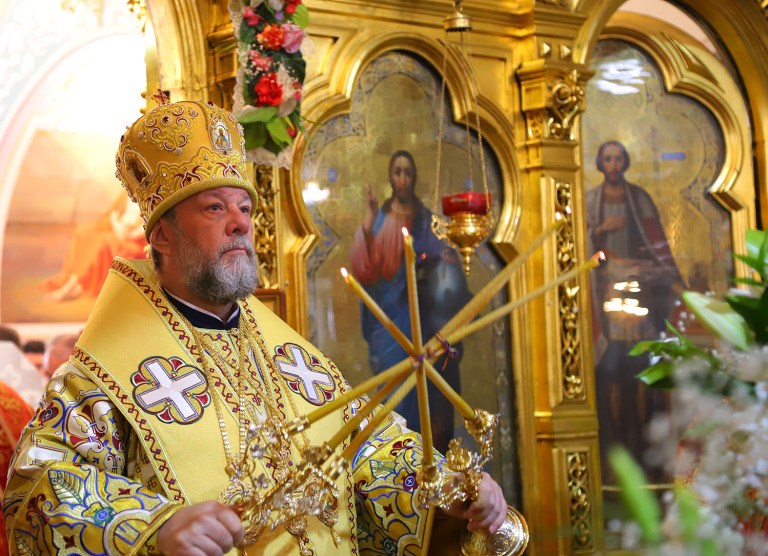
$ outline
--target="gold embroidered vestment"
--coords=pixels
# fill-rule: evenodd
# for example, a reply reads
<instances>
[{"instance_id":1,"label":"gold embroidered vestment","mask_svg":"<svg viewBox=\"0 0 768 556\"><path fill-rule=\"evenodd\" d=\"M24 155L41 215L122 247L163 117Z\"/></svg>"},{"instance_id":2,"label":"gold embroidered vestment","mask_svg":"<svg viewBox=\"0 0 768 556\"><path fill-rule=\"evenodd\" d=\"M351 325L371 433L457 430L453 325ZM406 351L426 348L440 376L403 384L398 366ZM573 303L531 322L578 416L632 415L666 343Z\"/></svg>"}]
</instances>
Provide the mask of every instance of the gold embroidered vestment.
<instances>
[{"instance_id":1,"label":"gold embroidered vestment","mask_svg":"<svg viewBox=\"0 0 768 556\"><path fill-rule=\"evenodd\" d=\"M15 455L3 506L11 554L154 554L157 529L183 505L214 499L227 487L226 460L215 402L221 405L224 425L236 451L238 435L238 395L232 378L244 371L246 422L261 420L275 409L284 423L332 400L349 389L342 375L328 358L252 297L239 304L251 348L244 368L236 364L238 348L231 332L190 328L167 300L148 261L127 261L117 258L70 361L55 374L33 420L25 430ZM305 541L316 556L338 554L419 554L427 512L416 507L416 473L421 456L420 436L407 430L397 417L392 417L361 448L348 471L338 478L338 521L335 528L342 542L336 547L330 529L316 518L309 518ZM290 462L259 461L267 477L274 477L280 466L298 461L299 449L328 440L366 401L361 398L294 437ZM282 527L265 532L246 554L298 554L297 540ZM217 353L206 353L194 340L202 335Z\"/></svg>"}]
</instances>

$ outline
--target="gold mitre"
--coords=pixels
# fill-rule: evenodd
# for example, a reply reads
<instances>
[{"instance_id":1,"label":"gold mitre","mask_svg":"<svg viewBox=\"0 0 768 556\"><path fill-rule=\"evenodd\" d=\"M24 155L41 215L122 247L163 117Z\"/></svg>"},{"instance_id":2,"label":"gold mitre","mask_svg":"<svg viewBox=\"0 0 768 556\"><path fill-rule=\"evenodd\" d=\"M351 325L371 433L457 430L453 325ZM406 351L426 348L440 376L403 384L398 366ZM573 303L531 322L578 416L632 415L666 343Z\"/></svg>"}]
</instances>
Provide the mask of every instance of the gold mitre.
<instances>
[{"instance_id":1,"label":"gold mitre","mask_svg":"<svg viewBox=\"0 0 768 556\"><path fill-rule=\"evenodd\" d=\"M161 104L129 126L121 138L116 157L117 175L133 201L138 203L143 220L147 239L154 225L164 213L181 201L204 190L222 187L239 187L248 192L255 206L257 194L247 175L245 159L245 146L242 127L231 114L210 102L190 101L168 102L167 97L160 95Z\"/></svg>"}]
</instances>

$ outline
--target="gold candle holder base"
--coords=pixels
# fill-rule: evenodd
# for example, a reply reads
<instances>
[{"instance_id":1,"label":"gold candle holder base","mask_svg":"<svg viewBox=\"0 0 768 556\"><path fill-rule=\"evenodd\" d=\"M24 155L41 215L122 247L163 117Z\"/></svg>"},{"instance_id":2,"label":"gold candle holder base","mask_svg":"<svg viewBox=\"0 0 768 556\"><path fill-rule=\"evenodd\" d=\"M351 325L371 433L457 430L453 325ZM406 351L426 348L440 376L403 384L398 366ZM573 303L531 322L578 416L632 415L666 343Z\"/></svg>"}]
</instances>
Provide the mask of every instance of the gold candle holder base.
<instances>
[{"instance_id":1,"label":"gold candle holder base","mask_svg":"<svg viewBox=\"0 0 768 556\"><path fill-rule=\"evenodd\" d=\"M526 521L518 511L510 506L508 507L506 519L498 531L492 535L486 531L467 532L462 536L461 545L461 555L466 556L519 556L525 551L529 540L529 533Z\"/></svg>"}]
</instances>

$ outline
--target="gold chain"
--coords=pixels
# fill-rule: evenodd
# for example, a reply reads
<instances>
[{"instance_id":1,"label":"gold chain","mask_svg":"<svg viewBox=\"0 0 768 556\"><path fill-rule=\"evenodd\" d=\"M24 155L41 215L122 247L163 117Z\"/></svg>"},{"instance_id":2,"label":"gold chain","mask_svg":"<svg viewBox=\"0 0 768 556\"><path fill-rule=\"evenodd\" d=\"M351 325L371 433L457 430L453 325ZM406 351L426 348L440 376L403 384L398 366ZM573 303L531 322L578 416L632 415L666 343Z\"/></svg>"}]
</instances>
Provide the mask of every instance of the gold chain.
<instances>
[{"instance_id":1,"label":"gold chain","mask_svg":"<svg viewBox=\"0 0 768 556\"><path fill-rule=\"evenodd\" d=\"M460 36L461 52L465 53L469 68L469 83L470 111L474 113L477 136L484 195L488 204L486 217L489 227L493 226L494 219L491 207L483 139L477 95L479 95L477 76L473 61L471 35L470 31L461 31ZM438 114L438 135L435 180L433 191L433 207L434 215L439 214L440 206L439 192L441 175L446 97L446 83L448 56L451 43L449 42L447 31L444 40L444 45ZM467 116L465 123L465 130L468 170L470 182L470 187L474 190L471 135L470 128L471 117ZM460 2L455 6L459 9Z\"/></svg>"},{"instance_id":2,"label":"gold chain","mask_svg":"<svg viewBox=\"0 0 768 556\"><path fill-rule=\"evenodd\" d=\"M258 330L256 322L252 318L255 329L253 336L258 346L265 371L263 385L254 377L249 374L249 348L253 355L257 373L259 364L246 321L247 317L243 303L240 307L239 326L229 331L231 341L233 335L237 339L231 342L237 349L236 366L231 363L213 339L209 339L188 321L180 311L176 313L192 335L201 356L206 355L210 361L209 377L216 381L214 369L218 370L229 383L229 387L237 389L239 448L237 456L233 455L221 401L218 397L223 396L214 386L212 395L227 462L226 471L231 481L220 495L220 502L231 503L250 494L253 488L247 485L245 476L247 427L245 405L249 403L251 412L255 418L259 419L258 399L263 402L267 418L277 422L278 426L287 429L282 412L278 408L277 398L267 381L267 374L276 385L283 397L287 398L294 415L299 416L299 410L291 394L285 391L265 342ZM286 530L298 539L302 556L314 553L307 532L307 518L298 518L286 523ZM290 461L273 461L273 476L276 481L288 473L291 458L286 458ZM293 441L290 445L300 453L311 446L306 431L301 431L303 446L300 451ZM337 545L340 541L333 527L335 519L329 520L321 516L321 521L329 527ZM246 386L251 386L253 400L246 397ZM234 376L229 370L230 365L235 371ZM217 364L215 357L222 363Z\"/></svg>"},{"instance_id":3,"label":"gold chain","mask_svg":"<svg viewBox=\"0 0 768 556\"><path fill-rule=\"evenodd\" d=\"M231 444L224 417L224 413L219 398L220 394L217 390L212 396L224 447L227 464L226 471L230 479L230 484L224 492L234 490L240 492L244 489L241 469L245 458L246 446L245 376L247 367L247 343L243 341L232 341L232 345L237 348L236 375L232 376L228 371L226 358L218 347L213 342L209 342L186 318L180 315L188 326L191 333L202 353L207 353L212 362L211 369L218 368L229 382L230 386L236 389L238 418L238 451L237 455L232 454ZM230 337L238 338L246 334L244 323L241 319L239 327L231 329ZM218 366L213 359L214 354L221 362Z\"/></svg>"}]
</instances>

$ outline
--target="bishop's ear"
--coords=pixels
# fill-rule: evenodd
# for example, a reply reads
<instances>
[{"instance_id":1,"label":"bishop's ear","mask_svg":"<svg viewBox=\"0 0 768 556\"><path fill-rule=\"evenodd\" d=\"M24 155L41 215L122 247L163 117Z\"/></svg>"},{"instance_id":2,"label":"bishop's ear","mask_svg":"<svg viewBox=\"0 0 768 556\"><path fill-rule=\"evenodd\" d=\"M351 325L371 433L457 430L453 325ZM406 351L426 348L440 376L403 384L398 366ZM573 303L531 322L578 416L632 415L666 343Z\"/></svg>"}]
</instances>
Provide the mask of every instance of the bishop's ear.
<instances>
[{"instance_id":1,"label":"bishop's ear","mask_svg":"<svg viewBox=\"0 0 768 556\"><path fill-rule=\"evenodd\" d=\"M162 217L156 223L150 233L149 238L150 245L153 250L163 255L167 255L170 253L172 240L171 240L173 232L171 229L171 224L166 217Z\"/></svg>"}]
</instances>

